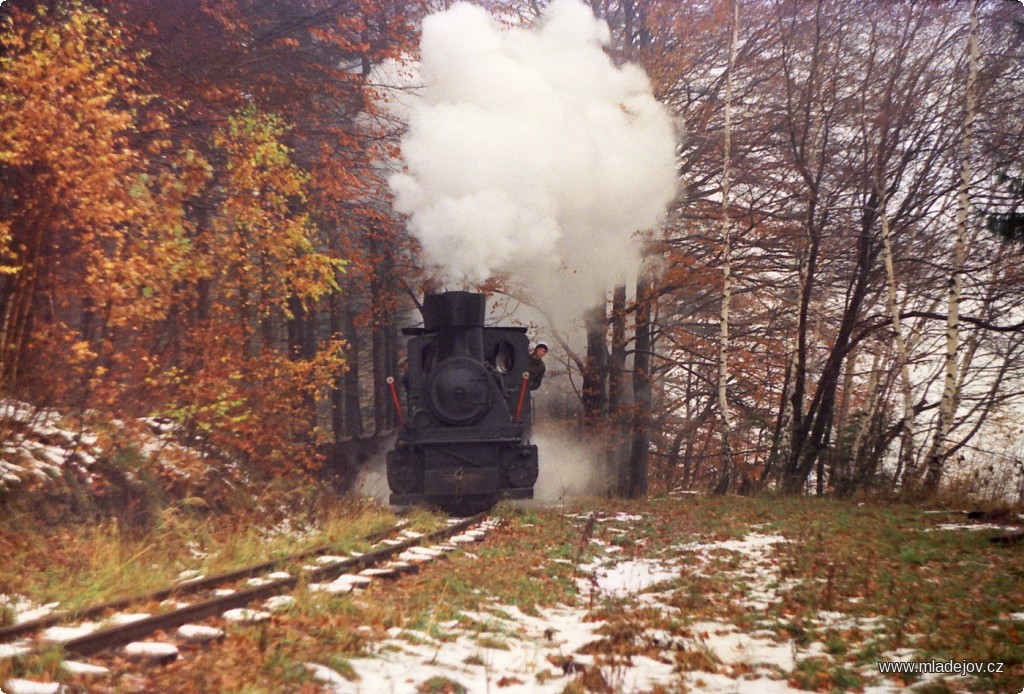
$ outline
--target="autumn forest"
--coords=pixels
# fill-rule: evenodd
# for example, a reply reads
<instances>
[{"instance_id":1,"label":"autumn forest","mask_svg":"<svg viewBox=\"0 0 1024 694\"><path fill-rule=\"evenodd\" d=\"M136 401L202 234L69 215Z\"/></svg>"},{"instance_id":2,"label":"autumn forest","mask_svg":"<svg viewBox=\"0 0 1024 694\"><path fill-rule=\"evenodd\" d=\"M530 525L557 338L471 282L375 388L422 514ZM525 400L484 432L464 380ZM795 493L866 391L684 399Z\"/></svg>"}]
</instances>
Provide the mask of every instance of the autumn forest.
<instances>
[{"instance_id":1,"label":"autumn forest","mask_svg":"<svg viewBox=\"0 0 1024 694\"><path fill-rule=\"evenodd\" d=\"M554 326L545 414L581 439L600 442L612 470L608 490L631 497L672 488L745 493L768 487L794 493L931 495L951 483L995 496L1024 493L1024 245L1024 5L1014 0L947 2L808 0L589 0L613 37L606 50L617 64L636 63L650 76L654 94L677 120L679 190L659 228L636 232L644 257L633 284L615 287L574 326ZM0 395L75 415L168 418L197 440L277 475L316 468L329 444L389 431L396 423L386 379L400 371L401 330L433 280L388 187L404 126L386 106L396 85L381 84L381 66L415 62L422 18L448 6L443 0L9 0L0 6ZM492 0L481 3L509 26L537 22L545 3ZM531 298L499 275L477 288L529 304Z\"/></svg>"}]
</instances>

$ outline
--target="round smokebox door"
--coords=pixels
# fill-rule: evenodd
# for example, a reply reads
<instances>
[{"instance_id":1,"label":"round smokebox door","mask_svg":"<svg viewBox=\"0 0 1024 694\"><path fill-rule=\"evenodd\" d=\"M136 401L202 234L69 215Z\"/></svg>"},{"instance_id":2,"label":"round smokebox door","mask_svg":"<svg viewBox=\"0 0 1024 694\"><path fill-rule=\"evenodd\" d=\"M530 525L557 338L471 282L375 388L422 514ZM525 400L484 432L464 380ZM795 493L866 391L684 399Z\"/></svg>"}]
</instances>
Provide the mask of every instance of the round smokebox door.
<instances>
[{"instance_id":1,"label":"round smokebox door","mask_svg":"<svg viewBox=\"0 0 1024 694\"><path fill-rule=\"evenodd\" d=\"M488 411L489 405L487 372L483 366L472 359L461 357L456 357L445 361L435 367L427 386L430 407L440 419L449 424L471 424L478 420Z\"/></svg>"}]
</instances>

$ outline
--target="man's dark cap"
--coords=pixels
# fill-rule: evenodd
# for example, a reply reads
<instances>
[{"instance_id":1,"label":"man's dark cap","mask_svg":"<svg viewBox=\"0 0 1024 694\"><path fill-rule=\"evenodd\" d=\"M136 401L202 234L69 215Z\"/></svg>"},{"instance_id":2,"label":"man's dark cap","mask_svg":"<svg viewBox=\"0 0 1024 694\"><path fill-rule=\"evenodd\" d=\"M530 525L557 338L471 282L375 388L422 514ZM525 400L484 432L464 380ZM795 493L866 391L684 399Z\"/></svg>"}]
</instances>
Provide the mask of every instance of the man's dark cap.
<instances>
[{"instance_id":1,"label":"man's dark cap","mask_svg":"<svg viewBox=\"0 0 1024 694\"><path fill-rule=\"evenodd\" d=\"M543 348L545 351L549 351L549 350L548 346L544 343L539 343L535 346L534 350Z\"/></svg>"}]
</instances>

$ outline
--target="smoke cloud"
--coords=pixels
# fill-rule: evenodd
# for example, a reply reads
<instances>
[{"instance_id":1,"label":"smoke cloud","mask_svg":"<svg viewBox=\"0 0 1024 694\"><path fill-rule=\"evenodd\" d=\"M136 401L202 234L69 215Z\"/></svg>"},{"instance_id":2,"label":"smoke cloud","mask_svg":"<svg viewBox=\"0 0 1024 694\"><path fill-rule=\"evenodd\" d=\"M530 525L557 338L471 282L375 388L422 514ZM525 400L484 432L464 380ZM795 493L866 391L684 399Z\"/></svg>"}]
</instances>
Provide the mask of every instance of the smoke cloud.
<instances>
[{"instance_id":1,"label":"smoke cloud","mask_svg":"<svg viewBox=\"0 0 1024 694\"><path fill-rule=\"evenodd\" d=\"M554 425L539 425L534 431L533 441L538 447L540 461L538 479L534 487L534 498L539 504L550 505L573 498L606 496L615 485L615 480L599 444L595 442L588 444L568 436Z\"/></svg>"},{"instance_id":2,"label":"smoke cloud","mask_svg":"<svg viewBox=\"0 0 1024 694\"><path fill-rule=\"evenodd\" d=\"M409 215L411 228L421 241L426 261L446 285L474 284L499 274L528 287L538 305L560 319L570 319L601 300L611 283L623 281L634 272L640 257L633 232L656 227L677 189L675 158L676 135L670 114L653 97L648 77L635 65L616 66L602 49L610 41L609 28L578 0L554 0L536 28L503 28L483 9L463 2L427 18L423 24L421 77L424 85L421 96L410 104L408 132L401 145L406 170L390 178L397 210Z\"/></svg>"}]
</instances>

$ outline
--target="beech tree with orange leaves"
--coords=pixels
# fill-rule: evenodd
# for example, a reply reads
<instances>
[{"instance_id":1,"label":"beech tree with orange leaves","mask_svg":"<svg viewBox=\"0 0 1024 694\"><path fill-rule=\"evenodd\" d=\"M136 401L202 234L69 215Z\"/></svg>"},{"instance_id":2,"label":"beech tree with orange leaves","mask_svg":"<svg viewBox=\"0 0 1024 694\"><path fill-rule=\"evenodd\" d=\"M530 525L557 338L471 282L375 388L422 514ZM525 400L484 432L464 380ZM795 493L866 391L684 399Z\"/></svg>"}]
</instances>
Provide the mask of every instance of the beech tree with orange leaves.
<instances>
[{"instance_id":1,"label":"beech tree with orange leaves","mask_svg":"<svg viewBox=\"0 0 1024 694\"><path fill-rule=\"evenodd\" d=\"M357 174L368 159L356 119L365 107L365 75L351 68L399 49L405 11L391 27L388 3L363 3L356 18L336 4L225 3L206 7L107 2L109 15L82 1L2 13L0 176L7 194L0 212L0 304L4 392L39 403L108 407L125 415L169 415L196 435L251 457L280 460L300 446L306 458L330 427L319 413L351 350L319 317L337 304L338 282L344 276L343 245L332 240L352 219L381 217L379 205L362 202L374 188Z\"/></svg>"},{"instance_id":2,"label":"beech tree with orange leaves","mask_svg":"<svg viewBox=\"0 0 1024 694\"><path fill-rule=\"evenodd\" d=\"M149 152L135 146L131 135L138 132L158 133L164 125L159 118L143 122L138 111L148 97L138 89L139 57L130 51L124 32L86 4L76 2L61 6L54 12L13 10L0 20L0 182L5 194L0 213L0 248L4 269L0 282L0 382L5 393L19 390L41 398L59 398L84 385L79 379L96 371L114 325L148 314L143 286L167 277L146 267L153 250L167 251L172 261L174 242L156 222L169 220L160 205L168 200L168 180L147 178L146 159L162 145L155 139ZM189 185L184 178L172 184L183 188Z\"/></svg>"},{"instance_id":3,"label":"beech tree with orange leaves","mask_svg":"<svg viewBox=\"0 0 1024 694\"><path fill-rule=\"evenodd\" d=\"M312 240L318 251L347 262L346 272L333 276L341 291L325 295L319 302L293 302L288 316L289 350L299 359L316 353L320 344L346 342L347 367L337 375L330 395L332 416L324 424L338 438L363 432L366 413L377 429L389 427L392 415L383 380L396 369L396 313L408 305L403 283L409 239L389 214L381 175L374 167L375 151L394 136L365 116L372 108L370 76L373 65L404 53L413 42L415 23L424 8L392 0L308 0L280 3L247 0L183 5L134 0L108 0L112 11L137 30L137 44L151 54L148 82L156 92L189 103L173 114L174 138L184 146L197 149L212 163L217 157L212 140L217 123L250 104L265 114L275 113L288 126L280 141L291 149L291 160L308 175L303 209L314 231ZM207 224L204 201L192 211L198 229ZM365 414L358 401L372 401Z\"/></svg>"},{"instance_id":4,"label":"beech tree with orange leaves","mask_svg":"<svg viewBox=\"0 0 1024 694\"><path fill-rule=\"evenodd\" d=\"M414 33L415 6L397 2L308 0L303 2L269 3L249 0L181 5L151 2L109 0L110 12L135 29L136 44L151 54L146 79L152 90L171 100L171 136L178 146L195 150L210 166L210 182L202 194L189 203L190 241L202 250L218 237L215 227L227 171L224 161L226 137L218 124L249 107L280 122L279 144L288 148L289 159L305 176L302 201L293 199L290 212L302 216L314 255L331 258L331 291L315 296L289 295L284 313L248 322L262 324L248 339L304 362L324 353L345 354L345 367L336 369L326 396L331 414L325 419L316 401L307 402L299 419L336 439L364 432L364 419L370 419L376 430L388 427L392 415L383 380L396 370L396 315L407 303L402 278L407 238L389 214L379 173L373 168L374 151L389 136L364 115L371 109L369 74L373 65L405 50ZM186 370L206 368L199 334L184 341L194 321L206 318L218 293L216 277L195 277L194 302L184 298L169 322L164 342L178 346L177 366ZM182 350L195 353L196 360L186 359Z\"/></svg>"},{"instance_id":5,"label":"beech tree with orange leaves","mask_svg":"<svg viewBox=\"0 0 1024 694\"><path fill-rule=\"evenodd\" d=\"M308 445L315 418L298 414L306 408L296 394L311 392L329 383L329 375L312 378L319 371L337 369L341 366L337 343L327 342L302 364L291 358L280 336L294 306L307 307L335 288L334 275L343 263L314 249L314 229L306 213L299 211L305 203L308 176L296 167L281 139L285 129L279 118L248 108L234 114L212 138L224 170L211 172L209 199L216 201L207 226L195 231L191 284L179 294L178 302L195 304L199 309L193 319L179 326L187 347L176 360L161 363L146 379L156 402L162 402L159 412L216 441L223 448L241 449L251 457L276 458L294 445Z\"/></svg>"}]
</instances>

